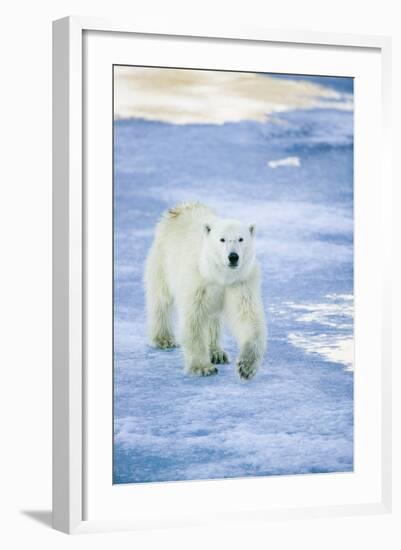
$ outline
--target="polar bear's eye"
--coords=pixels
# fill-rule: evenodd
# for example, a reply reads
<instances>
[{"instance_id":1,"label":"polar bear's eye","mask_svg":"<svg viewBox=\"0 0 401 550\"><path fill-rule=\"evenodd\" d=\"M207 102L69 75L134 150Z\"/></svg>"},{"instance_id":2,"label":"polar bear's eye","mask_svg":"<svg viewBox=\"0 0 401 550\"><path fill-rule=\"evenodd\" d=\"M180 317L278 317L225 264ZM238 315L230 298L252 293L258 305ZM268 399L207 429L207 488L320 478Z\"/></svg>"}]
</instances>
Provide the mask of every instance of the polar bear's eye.
<instances>
[{"instance_id":1,"label":"polar bear's eye","mask_svg":"<svg viewBox=\"0 0 401 550\"><path fill-rule=\"evenodd\" d=\"M239 242L243 242L244 239L241 237L240 239L239 237Z\"/></svg>"},{"instance_id":2,"label":"polar bear's eye","mask_svg":"<svg viewBox=\"0 0 401 550\"><path fill-rule=\"evenodd\" d=\"M220 242L225 242L225 240L226 239L222 238L221 237Z\"/></svg>"}]
</instances>

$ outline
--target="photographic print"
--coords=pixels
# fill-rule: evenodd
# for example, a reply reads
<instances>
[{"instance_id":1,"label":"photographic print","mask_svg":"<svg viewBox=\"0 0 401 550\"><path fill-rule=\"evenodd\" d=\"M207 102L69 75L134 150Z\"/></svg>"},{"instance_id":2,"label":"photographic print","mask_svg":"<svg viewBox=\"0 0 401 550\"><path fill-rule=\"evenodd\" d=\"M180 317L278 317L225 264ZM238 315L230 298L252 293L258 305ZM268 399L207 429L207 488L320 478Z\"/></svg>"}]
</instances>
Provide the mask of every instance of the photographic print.
<instances>
[{"instance_id":1,"label":"photographic print","mask_svg":"<svg viewBox=\"0 0 401 550\"><path fill-rule=\"evenodd\" d=\"M353 78L340 77L220 71L114 65L113 70L113 287L114 318L113 395L113 480L114 484L344 472L353 471L353 284Z\"/></svg>"}]
</instances>

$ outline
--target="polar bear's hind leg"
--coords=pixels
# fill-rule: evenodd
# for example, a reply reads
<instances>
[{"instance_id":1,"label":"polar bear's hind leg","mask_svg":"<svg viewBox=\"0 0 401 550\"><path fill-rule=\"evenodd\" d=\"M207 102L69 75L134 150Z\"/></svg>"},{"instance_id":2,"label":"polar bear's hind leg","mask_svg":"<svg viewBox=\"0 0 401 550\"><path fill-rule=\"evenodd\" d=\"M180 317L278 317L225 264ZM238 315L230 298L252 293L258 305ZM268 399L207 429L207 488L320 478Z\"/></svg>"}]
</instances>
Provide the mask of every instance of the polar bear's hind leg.
<instances>
[{"instance_id":1,"label":"polar bear's hind leg","mask_svg":"<svg viewBox=\"0 0 401 550\"><path fill-rule=\"evenodd\" d=\"M168 349L176 347L176 343L174 337L172 323L172 313L173 299L169 290L157 247L153 246L148 257L145 274L146 301L149 337L152 345L162 349Z\"/></svg>"}]
</instances>

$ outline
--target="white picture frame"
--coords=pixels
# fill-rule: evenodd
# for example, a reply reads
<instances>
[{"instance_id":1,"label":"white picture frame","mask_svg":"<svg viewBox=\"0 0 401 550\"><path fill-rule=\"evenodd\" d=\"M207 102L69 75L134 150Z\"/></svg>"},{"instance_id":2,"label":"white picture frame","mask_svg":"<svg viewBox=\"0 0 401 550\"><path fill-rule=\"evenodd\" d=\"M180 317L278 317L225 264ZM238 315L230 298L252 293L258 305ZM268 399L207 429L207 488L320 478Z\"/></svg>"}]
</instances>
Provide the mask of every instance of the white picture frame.
<instances>
[{"instance_id":1,"label":"white picture frame","mask_svg":"<svg viewBox=\"0 0 401 550\"><path fill-rule=\"evenodd\" d=\"M88 46L84 35L107 37L108 44L136 37L144 41L141 45L144 55L149 44L170 38L186 44L208 45L209 51L223 43L228 50L232 47L283 45L305 52L321 47L332 49L335 63L336 49L344 55L361 52L374 52L380 91L376 98L378 136L381 152L377 159L377 181L368 200L360 200L360 220L367 219L377 198L382 202L377 214L375 235L370 235L374 252L380 254L381 270L366 276L376 289L374 307L380 307L379 324L370 326L377 348L370 361L370 372L374 375L368 389L375 405L369 419L380 445L377 460L368 467L377 474L376 485L364 494L361 488L366 480L360 479L349 499L342 500L341 489L333 500L319 501L319 495L325 491L323 478L313 481L311 476L298 484L298 498L286 504L288 479L270 478L271 494L278 490L283 493L283 501L265 507L256 499L252 513L235 504L223 514L215 514L213 521L234 521L238 517L262 521L272 518L311 517L315 515L336 515L384 513L391 509L391 422L390 261L389 242L391 201L390 148L390 39L386 37L343 35L295 31L210 29L184 28L143 28L134 24L77 17L69 17L54 22L53 33L53 528L69 533L119 529L133 529L151 525L189 525L206 521L182 510L178 501L192 499L213 500L222 505L239 491L254 494L261 479L208 482L180 482L165 489L159 484L127 488L125 498L120 490L121 508L115 505L114 496L94 489L110 482L102 478L110 463L106 461L95 475L85 455L90 446L103 457L104 452L97 438L91 438L93 413L88 410L87 396L95 382L88 374L88 351L91 339L90 308L87 304L88 280L85 273L91 258L91 240L86 215L89 208L93 221L96 208L107 208L107 193L98 201L83 185L88 175L84 157L90 154L84 134L87 104L84 87L88 75L82 66L104 50L100 41ZM98 513L88 518L88 499L99 501ZM165 66L159 49L149 48L149 56ZM107 378L99 373L99 392L107 391ZM102 507L102 500L111 502L116 512L109 515L106 506ZM356 160L361 163L363 150L369 143L362 143ZM134 503L139 500L144 511L141 516ZM349 477L343 482L340 473L335 484L349 483ZM315 496L315 500L306 500L306 490ZM361 312L370 306L360 301ZM99 94L99 100L107 101L107 95ZM162 507L170 513L161 516ZM351 67L345 76L353 76Z\"/></svg>"}]
</instances>

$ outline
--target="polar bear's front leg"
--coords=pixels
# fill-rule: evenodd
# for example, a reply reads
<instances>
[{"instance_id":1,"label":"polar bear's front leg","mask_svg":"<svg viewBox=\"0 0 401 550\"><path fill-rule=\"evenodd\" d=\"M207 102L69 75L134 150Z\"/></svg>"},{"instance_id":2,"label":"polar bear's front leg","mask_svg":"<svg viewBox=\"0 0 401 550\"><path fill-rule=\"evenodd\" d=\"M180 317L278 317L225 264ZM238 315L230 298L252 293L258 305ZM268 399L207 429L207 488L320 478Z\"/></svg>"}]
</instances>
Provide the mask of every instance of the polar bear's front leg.
<instances>
[{"instance_id":1,"label":"polar bear's front leg","mask_svg":"<svg viewBox=\"0 0 401 550\"><path fill-rule=\"evenodd\" d=\"M179 304L179 317L181 329L181 343L184 355L185 365L186 371L199 376L207 376L217 374L218 370L211 362L209 354L209 347L208 330L210 315L206 297L206 289L200 288L187 295L183 301Z\"/></svg>"},{"instance_id":2,"label":"polar bear's front leg","mask_svg":"<svg viewBox=\"0 0 401 550\"><path fill-rule=\"evenodd\" d=\"M238 372L241 379L247 380L252 378L256 373L261 363L266 347L266 325L259 285L258 276L254 278L229 289L226 293L226 312L236 338L240 346L240 352L236 363Z\"/></svg>"},{"instance_id":3,"label":"polar bear's front leg","mask_svg":"<svg viewBox=\"0 0 401 550\"><path fill-rule=\"evenodd\" d=\"M220 344L221 322L220 317L215 316L210 319L209 324L209 334L210 356L211 362L214 364L225 364L229 363L229 359L227 353L221 348Z\"/></svg>"}]
</instances>

